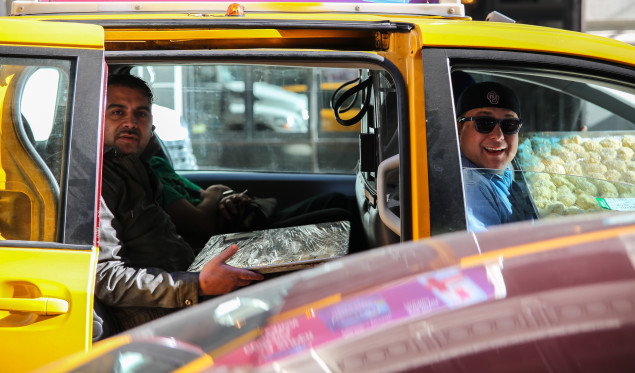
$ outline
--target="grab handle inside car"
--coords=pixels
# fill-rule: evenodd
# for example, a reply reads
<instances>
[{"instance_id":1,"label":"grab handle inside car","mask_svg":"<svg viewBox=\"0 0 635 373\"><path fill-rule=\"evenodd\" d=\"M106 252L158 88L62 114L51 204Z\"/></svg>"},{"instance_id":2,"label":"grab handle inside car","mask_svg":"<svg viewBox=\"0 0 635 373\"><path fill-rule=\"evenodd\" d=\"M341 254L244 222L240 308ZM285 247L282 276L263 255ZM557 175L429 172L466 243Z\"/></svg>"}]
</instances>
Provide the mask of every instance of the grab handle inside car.
<instances>
[{"instance_id":1,"label":"grab handle inside car","mask_svg":"<svg viewBox=\"0 0 635 373\"><path fill-rule=\"evenodd\" d=\"M392 170L399 168L399 153L385 160L384 160L378 165L377 178L378 197L377 199L379 215L384 224L396 234L401 236L401 228L400 217L395 214L388 208L386 191L387 173Z\"/></svg>"}]
</instances>

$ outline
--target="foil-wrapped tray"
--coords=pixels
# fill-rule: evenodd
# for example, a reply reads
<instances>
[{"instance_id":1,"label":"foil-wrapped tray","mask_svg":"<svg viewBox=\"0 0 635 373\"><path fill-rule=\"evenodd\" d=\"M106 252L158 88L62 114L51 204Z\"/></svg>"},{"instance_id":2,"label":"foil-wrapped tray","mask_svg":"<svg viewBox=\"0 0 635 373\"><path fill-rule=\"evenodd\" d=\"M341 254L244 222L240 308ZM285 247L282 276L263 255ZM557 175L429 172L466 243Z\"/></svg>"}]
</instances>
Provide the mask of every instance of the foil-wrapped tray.
<instances>
[{"instance_id":1,"label":"foil-wrapped tray","mask_svg":"<svg viewBox=\"0 0 635 373\"><path fill-rule=\"evenodd\" d=\"M338 258L348 253L348 247L350 231L350 223L346 221L340 221L300 226L256 231L224 234L212 236L187 271L198 272L211 259L232 244L236 244L240 247L238 251L226 264L255 271L261 273L273 273L293 271L314 266L324 262Z\"/></svg>"}]
</instances>

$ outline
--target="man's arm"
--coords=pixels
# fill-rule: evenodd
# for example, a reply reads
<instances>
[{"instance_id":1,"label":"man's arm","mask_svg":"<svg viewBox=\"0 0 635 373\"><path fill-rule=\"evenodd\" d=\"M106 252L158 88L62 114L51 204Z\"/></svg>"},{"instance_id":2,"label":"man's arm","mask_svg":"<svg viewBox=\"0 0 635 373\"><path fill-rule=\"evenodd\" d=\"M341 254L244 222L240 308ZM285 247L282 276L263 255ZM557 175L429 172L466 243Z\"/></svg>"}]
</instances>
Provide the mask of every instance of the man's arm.
<instances>
[{"instance_id":1,"label":"man's arm","mask_svg":"<svg viewBox=\"0 0 635 373\"><path fill-rule=\"evenodd\" d=\"M223 197L223 192L232 190L228 187L220 184L211 186L206 189L201 189L200 196L200 201L196 206L184 198L178 199L168 205L165 210L170 216L180 234L187 236L195 236L206 240L213 235L222 233L224 222L232 219L238 212L238 208L243 204L249 201L250 197L243 193L238 193Z\"/></svg>"},{"instance_id":2,"label":"man's arm","mask_svg":"<svg viewBox=\"0 0 635 373\"><path fill-rule=\"evenodd\" d=\"M127 266L119 255L122 246L112 225L114 216L106 205L105 201L101 197L100 206L100 226L99 231L100 239L99 262L97 266L97 273L95 293L98 298L107 305L122 307L129 307L133 306L144 307L179 308L198 303L198 273L182 272L175 272L171 273L158 268L137 268Z\"/></svg>"},{"instance_id":3,"label":"man's arm","mask_svg":"<svg viewBox=\"0 0 635 373\"><path fill-rule=\"evenodd\" d=\"M179 233L189 237L196 237L206 240L211 236L219 233L222 224L219 220L219 203L223 192L231 189L223 185L216 185L203 189L180 174L176 172L170 163L162 157L153 156L149 163L153 173L159 178L163 187L162 194L159 200L164 210L169 214Z\"/></svg>"},{"instance_id":4,"label":"man's arm","mask_svg":"<svg viewBox=\"0 0 635 373\"><path fill-rule=\"evenodd\" d=\"M179 233L185 236L195 236L203 239L207 239L211 236L219 233L221 225L220 221L217 217L218 213L217 203L213 203L212 201L202 200L200 204L196 206L191 203L185 198L181 198L176 200L166 207L165 211L169 214Z\"/></svg>"},{"instance_id":5,"label":"man's arm","mask_svg":"<svg viewBox=\"0 0 635 373\"><path fill-rule=\"evenodd\" d=\"M233 245L207 263L200 273L194 272L168 272L158 268L141 268L129 267L118 254L122 247L112 224L114 217L102 197L100 211L100 250L95 293L98 298L107 305L119 307L146 307L179 308L197 304L199 295L220 295L249 284L253 281L264 279L262 275L250 271L230 266L224 263L238 250L237 246Z\"/></svg>"}]
</instances>

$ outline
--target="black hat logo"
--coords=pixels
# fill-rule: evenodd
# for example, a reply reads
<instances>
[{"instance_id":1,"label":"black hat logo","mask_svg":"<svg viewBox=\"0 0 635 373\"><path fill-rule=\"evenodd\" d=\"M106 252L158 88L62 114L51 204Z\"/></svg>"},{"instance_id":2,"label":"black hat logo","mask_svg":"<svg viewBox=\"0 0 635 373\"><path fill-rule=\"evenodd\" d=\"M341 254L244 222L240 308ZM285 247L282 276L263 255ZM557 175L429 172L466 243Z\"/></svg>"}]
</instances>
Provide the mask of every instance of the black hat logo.
<instances>
[{"instance_id":1,"label":"black hat logo","mask_svg":"<svg viewBox=\"0 0 635 373\"><path fill-rule=\"evenodd\" d=\"M498 94L494 91L491 91L487 93L487 99L490 103L491 104L495 105L499 103L500 98Z\"/></svg>"}]
</instances>

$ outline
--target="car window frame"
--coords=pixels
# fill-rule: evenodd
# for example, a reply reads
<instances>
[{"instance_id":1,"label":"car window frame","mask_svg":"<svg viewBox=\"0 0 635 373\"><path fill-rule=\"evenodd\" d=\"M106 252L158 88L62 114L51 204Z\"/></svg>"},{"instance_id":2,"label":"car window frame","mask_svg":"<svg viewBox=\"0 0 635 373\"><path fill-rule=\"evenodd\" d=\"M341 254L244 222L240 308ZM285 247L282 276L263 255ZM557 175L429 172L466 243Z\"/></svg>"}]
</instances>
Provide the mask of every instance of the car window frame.
<instances>
[{"instance_id":1,"label":"car window frame","mask_svg":"<svg viewBox=\"0 0 635 373\"><path fill-rule=\"evenodd\" d=\"M410 160L410 148L409 139L410 135L408 90L403 75L392 61L377 54L366 52L314 51L298 51L281 49L271 51L253 50L179 50L169 51L163 50L147 51L105 51L105 57L107 64L124 64L141 63L148 64L172 62L193 63L230 63L253 64L285 64L296 63L300 66L340 67L344 65L354 64L367 68L379 68L388 72L394 81L397 99L397 124L399 140L400 175L401 231L401 240L412 240L412 224Z\"/></svg>"},{"instance_id":2,"label":"car window frame","mask_svg":"<svg viewBox=\"0 0 635 373\"><path fill-rule=\"evenodd\" d=\"M11 57L29 56L28 58L38 60L64 59L70 61L69 80L70 84L66 112L68 119L65 124L61 158L60 197L56 220L57 230L55 244L77 246L89 250L97 241L95 233L97 214L98 198L101 182L101 163L102 103L103 89L95 89L95 87L103 87L103 76L100 69L95 69L94 66L102 66L104 53L100 50L1 46L2 56ZM52 242L24 241L17 240L13 242L3 240L3 246L12 247L51 247ZM99 119L95 124L95 117ZM80 221L84 224L75 224Z\"/></svg>"},{"instance_id":3,"label":"car window frame","mask_svg":"<svg viewBox=\"0 0 635 373\"><path fill-rule=\"evenodd\" d=\"M611 62L573 56L568 56L528 51L511 51L476 49L432 48L422 48L425 87L426 133L428 152L428 176L430 211L430 226L432 235L448 232L467 230L467 223L457 126L447 123L457 123L450 77L453 66L474 64L479 65L486 63L494 68L498 66L507 69L518 67L550 70L564 73L568 71L577 75L587 75L608 81L635 82L635 70Z\"/></svg>"}]
</instances>

